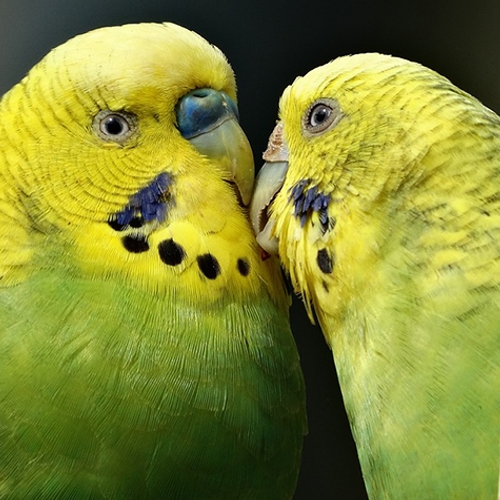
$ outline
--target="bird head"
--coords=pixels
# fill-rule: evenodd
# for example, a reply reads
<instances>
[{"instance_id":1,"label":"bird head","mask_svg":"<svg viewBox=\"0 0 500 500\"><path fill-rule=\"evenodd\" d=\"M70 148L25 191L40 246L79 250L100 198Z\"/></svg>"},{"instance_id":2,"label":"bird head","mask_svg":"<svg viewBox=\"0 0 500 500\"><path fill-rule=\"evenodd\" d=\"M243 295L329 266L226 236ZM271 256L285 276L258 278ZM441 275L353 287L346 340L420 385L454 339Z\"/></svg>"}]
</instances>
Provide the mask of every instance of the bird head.
<instances>
[{"instance_id":1,"label":"bird head","mask_svg":"<svg viewBox=\"0 0 500 500\"><path fill-rule=\"evenodd\" d=\"M279 107L279 121L270 139L268 148L264 154L265 164L258 174L251 207L251 219L259 244L270 254L278 253L296 288L309 298L312 277L319 276L325 287L337 263L347 269L362 263L369 269L368 261L376 256L385 240L390 239L393 218L404 209L410 213L408 200L418 203L416 193L421 185L426 193L430 184L437 186L435 171L448 171L452 176L454 162L465 151L441 146L449 137L479 132L479 122L488 127L488 115L483 118L485 108L476 100L433 71L413 62L381 54L359 54L339 58L296 79L283 93Z\"/></svg>"}]
</instances>

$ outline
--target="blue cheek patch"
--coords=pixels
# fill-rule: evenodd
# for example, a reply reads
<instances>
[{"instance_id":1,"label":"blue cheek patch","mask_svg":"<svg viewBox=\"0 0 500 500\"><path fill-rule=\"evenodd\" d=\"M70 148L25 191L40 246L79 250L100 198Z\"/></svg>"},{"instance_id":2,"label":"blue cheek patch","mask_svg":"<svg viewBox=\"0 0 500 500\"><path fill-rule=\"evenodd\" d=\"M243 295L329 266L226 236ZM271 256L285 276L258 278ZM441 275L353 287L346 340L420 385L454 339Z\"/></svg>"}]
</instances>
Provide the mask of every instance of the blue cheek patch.
<instances>
[{"instance_id":1,"label":"blue cheek patch","mask_svg":"<svg viewBox=\"0 0 500 500\"><path fill-rule=\"evenodd\" d=\"M167 202L171 202L169 188L172 184L172 178L166 173L161 173L156 177L145 187L141 189L131 197L129 202L122 211L116 213L111 215L108 221L109 225L114 229L118 231L122 231L129 227L138 228L148 222L155 220L162 222L165 220L167 212Z\"/></svg>"},{"instance_id":2,"label":"blue cheek patch","mask_svg":"<svg viewBox=\"0 0 500 500\"><path fill-rule=\"evenodd\" d=\"M290 193L289 201L293 202L294 208L294 216L300 219L301 226L304 226L310 211L318 213L320 222L323 228L327 228L329 224L328 207L330 200L330 194L325 194L319 191L318 186L310 186L311 182L308 178L300 181L291 188Z\"/></svg>"}]
</instances>

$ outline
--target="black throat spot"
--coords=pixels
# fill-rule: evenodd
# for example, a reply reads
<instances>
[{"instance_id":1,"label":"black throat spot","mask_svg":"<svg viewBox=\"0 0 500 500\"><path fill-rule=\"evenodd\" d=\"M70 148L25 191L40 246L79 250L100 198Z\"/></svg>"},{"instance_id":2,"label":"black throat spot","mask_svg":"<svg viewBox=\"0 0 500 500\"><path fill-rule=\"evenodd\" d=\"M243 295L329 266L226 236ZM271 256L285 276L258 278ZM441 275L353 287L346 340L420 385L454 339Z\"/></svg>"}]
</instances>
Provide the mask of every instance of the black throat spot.
<instances>
[{"instance_id":1,"label":"black throat spot","mask_svg":"<svg viewBox=\"0 0 500 500\"><path fill-rule=\"evenodd\" d=\"M326 248L318 250L316 259L318 266L321 271L326 274L332 274L334 266L334 261L328 252Z\"/></svg>"}]
</instances>

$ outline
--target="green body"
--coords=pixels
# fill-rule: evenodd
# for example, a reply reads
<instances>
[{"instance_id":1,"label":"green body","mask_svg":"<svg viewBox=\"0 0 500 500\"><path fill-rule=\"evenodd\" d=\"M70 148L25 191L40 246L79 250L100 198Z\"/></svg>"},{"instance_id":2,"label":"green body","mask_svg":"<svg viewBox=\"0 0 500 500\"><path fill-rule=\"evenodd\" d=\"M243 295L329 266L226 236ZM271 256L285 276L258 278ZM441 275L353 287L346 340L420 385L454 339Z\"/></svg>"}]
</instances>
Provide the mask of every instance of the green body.
<instances>
[{"instance_id":1,"label":"green body","mask_svg":"<svg viewBox=\"0 0 500 500\"><path fill-rule=\"evenodd\" d=\"M277 312L265 290L246 305L227 296L203 307L179 296L151 296L124 283L86 279L65 269L38 272L20 287L0 290L0 318L2 329L0 344L0 499L88 499L264 499L291 498L297 472L303 427L302 386L297 355L285 314Z\"/></svg>"},{"instance_id":2,"label":"green body","mask_svg":"<svg viewBox=\"0 0 500 500\"><path fill-rule=\"evenodd\" d=\"M499 249L491 238L499 229L473 230L474 237L461 238L458 245L480 260L450 252L446 239L461 228L468 232L471 226L464 227L452 210L442 209L436 204L429 210L435 212L419 221L397 206L390 221L402 230L389 232L380 250L388 257L369 268L370 284L342 309L343 324L330 337L345 403L350 419L369 496L374 499L497 499L500 441L499 437L500 421L500 299L498 277ZM430 232L430 222L438 224L441 237L428 244L422 242ZM469 216L479 223L483 215L471 209ZM435 259L439 252L445 252L444 259L438 265Z\"/></svg>"}]
</instances>

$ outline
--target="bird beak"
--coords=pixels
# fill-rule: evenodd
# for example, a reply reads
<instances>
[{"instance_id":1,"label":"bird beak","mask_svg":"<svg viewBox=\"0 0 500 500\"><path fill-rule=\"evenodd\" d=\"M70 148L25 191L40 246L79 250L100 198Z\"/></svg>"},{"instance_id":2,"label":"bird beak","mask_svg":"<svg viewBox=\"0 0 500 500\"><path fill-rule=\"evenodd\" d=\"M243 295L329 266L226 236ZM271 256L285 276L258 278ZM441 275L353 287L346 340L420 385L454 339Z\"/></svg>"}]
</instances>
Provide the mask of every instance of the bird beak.
<instances>
[{"instance_id":1,"label":"bird beak","mask_svg":"<svg viewBox=\"0 0 500 500\"><path fill-rule=\"evenodd\" d=\"M256 235L256 240L263 249L270 254L274 255L278 253L278 238L274 235L275 221L269 217L268 210L277 194L283 185L288 168L288 160L289 156L288 149L283 134L283 127L281 122L278 122L269 139L268 146L262 157L266 162L257 175L255 188L250 206L250 217L253 229Z\"/></svg>"},{"instance_id":2,"label":"bird beak","mask_svg":"<svg viewBox=\"0 0 500 500\"><path fill-rule=\"evenodd\" d=\"M177 111L178 126L181 133L199 152L221 164L230 174L233 182L236 186L241 203L245 206L249 204L252 193L254 178L254 162L251 147L247 138L238 122L238 111L235 103L228 95L223 92L212 89L197 89L190 92L180 101Z\"/></svg>"}]
</instances>

